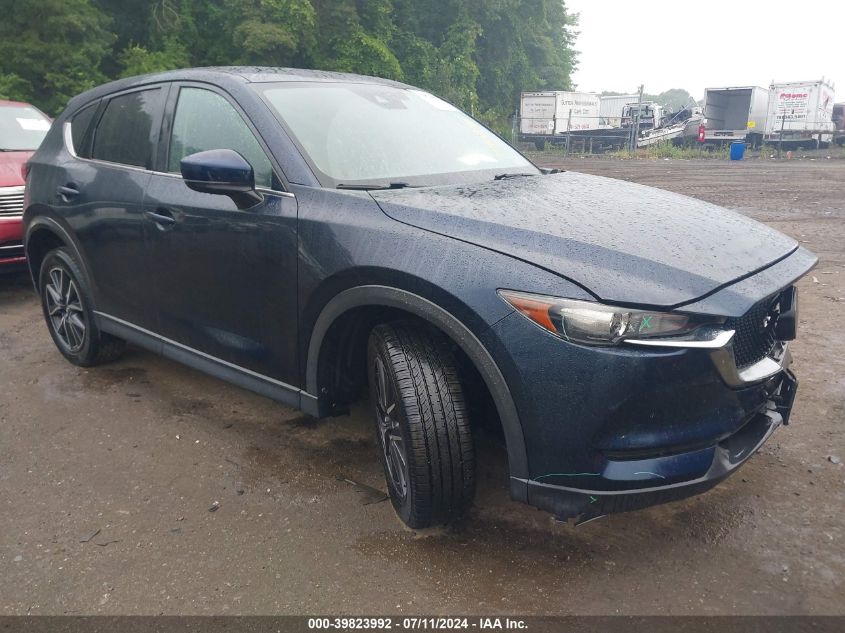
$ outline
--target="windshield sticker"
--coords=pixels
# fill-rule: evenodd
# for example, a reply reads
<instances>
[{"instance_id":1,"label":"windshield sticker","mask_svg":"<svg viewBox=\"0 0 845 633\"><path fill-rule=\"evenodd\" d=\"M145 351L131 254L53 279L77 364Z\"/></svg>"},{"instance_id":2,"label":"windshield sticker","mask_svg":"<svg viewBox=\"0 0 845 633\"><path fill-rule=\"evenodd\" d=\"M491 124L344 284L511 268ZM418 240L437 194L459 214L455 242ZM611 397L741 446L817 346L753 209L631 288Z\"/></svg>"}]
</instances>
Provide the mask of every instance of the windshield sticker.
<instances>
[{"instance_id":1,"label":"windshield sticker","mask_svg":"<svg viewBox=\"0 0 845 633\"><path fill-rule=\"evenodd\" d=\"M35 118L21 118L17 117L16 120L21 128L28 131L48 131L50 128L50 124L47 120Z\"/></svg>"}]
</instances>

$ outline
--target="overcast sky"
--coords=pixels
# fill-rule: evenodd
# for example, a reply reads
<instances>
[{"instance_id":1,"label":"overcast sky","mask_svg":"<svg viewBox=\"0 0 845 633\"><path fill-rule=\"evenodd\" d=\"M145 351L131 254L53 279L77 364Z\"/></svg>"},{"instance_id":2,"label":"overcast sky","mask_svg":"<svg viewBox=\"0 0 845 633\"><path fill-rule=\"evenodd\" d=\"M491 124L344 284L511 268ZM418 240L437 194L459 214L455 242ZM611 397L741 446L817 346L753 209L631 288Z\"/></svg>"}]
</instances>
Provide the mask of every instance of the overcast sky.
<instances>
[{"instance_id":1,"label":"overcast sky","mask_svg":"<svg viewBox=\"0 0 845 633\"><path fill-rule=\"evenodd\" d=\"M580 52L578 66L573 78L578 90L596 92L605 90L634 92L641 82L647 93L656 94L670 88L685 88L700 100L706 87L754 85L768 87L772 80L779 82L828 78L836 82L837 101L845 101L845 46L840 32L845 20L845 3L841 0L804 0L788 3L782 0L708 0L701 2L686 0L564 0L569 12L581 14L575 48ZM636 9L636 21L630 18Z\"/></svg>"}]
</instances>

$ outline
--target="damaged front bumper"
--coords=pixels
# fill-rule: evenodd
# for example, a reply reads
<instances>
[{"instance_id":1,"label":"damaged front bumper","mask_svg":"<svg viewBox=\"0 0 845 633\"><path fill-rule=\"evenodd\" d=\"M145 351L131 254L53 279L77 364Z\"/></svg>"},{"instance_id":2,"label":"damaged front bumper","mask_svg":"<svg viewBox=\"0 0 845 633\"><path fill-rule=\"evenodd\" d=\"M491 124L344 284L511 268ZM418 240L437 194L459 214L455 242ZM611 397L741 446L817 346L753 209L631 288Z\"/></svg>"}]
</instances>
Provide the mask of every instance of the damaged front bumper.
<instances>
[{"instance_id":1,"label":"damaged front bumper","mask_svg":"<svg viewBox=\"0 0 845 633\"><path fill-rule=\"evenodd\" d=\"M580 483L577 487L559 483L564 474L551 474L547 477L527 481L529 504L552 513L560 520L576 518L583 522L611 513L630 511L699 494L714 486L734 472L782 425L788 424L798 382L793 373L784 367L776 375L770 376L762 386L768 396L763 406L751 415L739 429L710 446L692 447L687 451L641 458L615 459L613 454L602 456L595 473L576 473ZM621 485L626 489L612 490L607 488ZM599 485L589 486L589 480Z\"/></svg>"}]
</instances>

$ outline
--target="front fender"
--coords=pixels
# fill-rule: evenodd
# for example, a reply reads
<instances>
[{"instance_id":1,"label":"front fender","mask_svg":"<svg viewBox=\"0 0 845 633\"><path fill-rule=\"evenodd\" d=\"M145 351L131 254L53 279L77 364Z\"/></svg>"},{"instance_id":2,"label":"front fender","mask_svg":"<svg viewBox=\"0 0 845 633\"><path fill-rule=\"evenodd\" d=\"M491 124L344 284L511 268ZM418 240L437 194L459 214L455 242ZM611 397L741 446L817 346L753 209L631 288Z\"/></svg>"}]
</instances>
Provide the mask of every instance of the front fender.
<instances>
[{"instance_id":1,"label":"front fender","mask_svg":"<svg viewBox=\"0 0 845 633\"><path fill-rule=\"evenodd\" d=\"M511 494L514 499L527 501L527 486L517 479L528 479L528 464L522 428L515 405L506 381L492 357L482 343L461 321L439 306L427 299L408 291L379 285L365 285L348 289L338 294L326 304L315 323L308 348L306 364L306 389L309 394L318 394L318 368L321 348L326 334L334 321L350 309L367 306L380 306L400 309L415 315L437 327L453 340L473 363L484 381L493 399L504 430L511 478Z\"/></svg>"}]
</instances>

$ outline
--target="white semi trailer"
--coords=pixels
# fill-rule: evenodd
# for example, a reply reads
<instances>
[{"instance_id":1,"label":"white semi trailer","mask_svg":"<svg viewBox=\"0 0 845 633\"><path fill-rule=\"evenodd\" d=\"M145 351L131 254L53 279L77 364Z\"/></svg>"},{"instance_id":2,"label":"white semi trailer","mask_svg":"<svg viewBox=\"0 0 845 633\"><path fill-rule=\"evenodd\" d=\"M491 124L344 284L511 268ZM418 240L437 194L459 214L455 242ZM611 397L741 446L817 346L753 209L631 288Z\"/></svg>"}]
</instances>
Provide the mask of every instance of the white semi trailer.
<instances>
[{"instance_id":1,"label":"white semi trailer","mask_svg":"<svg viewBox=\"0 0 845 633\"><path fill-rule=\"evenodd\" d=\"M520 115L520 131L522 135L552 136L572 131L598 129L600 124L600 103L599 94L567 91L546 91L544 92L526 92L521 94Z\"/></svg>"},{"instance_id":2,"label":"white semi trailer","mask_svg":"<svg viewBox=\"0 0 845 633\"><path fill-rule=\"evenodd\" d=\"M834 100L834 88L824 80L795 82L775 83L770 86L767 123L765 134L765 142L793 147L823 147L828 145L833 139L836 128L833 118Z\"/></svg>"},{"instance_id":3,"label":"white semi trailer","mask_svg":"<svg viewBox=\"0 0 845 633\"><path fill-rule=\"evenodd\" d=\"M761 143L767 128L769 93L767 89L757 86L706 88L704 99L704 112L705 124L704 143L723 144L735 141L746 141L756 146Z\"/></svg>"}]
</instances>

